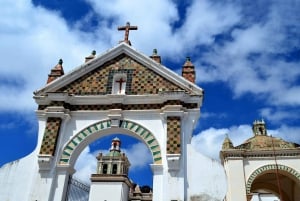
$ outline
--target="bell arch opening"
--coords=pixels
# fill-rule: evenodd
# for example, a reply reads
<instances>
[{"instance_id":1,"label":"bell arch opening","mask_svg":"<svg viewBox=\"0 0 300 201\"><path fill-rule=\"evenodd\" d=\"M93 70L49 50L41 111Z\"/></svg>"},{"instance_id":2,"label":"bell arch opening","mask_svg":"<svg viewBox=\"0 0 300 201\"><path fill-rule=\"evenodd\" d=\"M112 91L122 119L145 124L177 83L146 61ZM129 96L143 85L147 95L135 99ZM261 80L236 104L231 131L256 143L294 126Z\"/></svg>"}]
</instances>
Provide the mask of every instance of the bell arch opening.
<instances>
[{"instance_id":1,"label":"bell arch opening","mask_svg":"<svg viewBox=\"0 0 300 201\"><path fill-rule=\"evenodd\" d=\"M300 188L300 174L294 169L287 166L282 165L270 164L271 165L266 165L259 168L254 171L250 176L247 182L246 187L247 195L252 195L250 194L256 193L267 196L267 195L272 196L272 195L279 200L280 196L286 201L294 201L296 197L300 197L300 194L295 190Z\"/></svg>"},{"instance_id":2,"label":"bell arch opening","mask_svg":"<svg viewBox=\"0 0 300 201\"><path fill-rule=\"evenodd\" d=\"M153 159L149 149L143 142L135 137L120 133L114 134L116 133L101 137L87 146L79 156L74 166L75 173L71 177L86 184L90 184L91 175L96 173L99 167L97 158L101 153L101 156L108 156L112 147L112 140L116 139L120 139L121 144L120 146L120 150L122 154L124 153L128 159L130 163L129 169L123 171L127 173L132 182L140 186L153 186L153 175L150 164L153 164ZM101 174L118 174L118 168L117 164L113 163L110 169L106 163L101 163Z\"/></svg>"}]
</instances>

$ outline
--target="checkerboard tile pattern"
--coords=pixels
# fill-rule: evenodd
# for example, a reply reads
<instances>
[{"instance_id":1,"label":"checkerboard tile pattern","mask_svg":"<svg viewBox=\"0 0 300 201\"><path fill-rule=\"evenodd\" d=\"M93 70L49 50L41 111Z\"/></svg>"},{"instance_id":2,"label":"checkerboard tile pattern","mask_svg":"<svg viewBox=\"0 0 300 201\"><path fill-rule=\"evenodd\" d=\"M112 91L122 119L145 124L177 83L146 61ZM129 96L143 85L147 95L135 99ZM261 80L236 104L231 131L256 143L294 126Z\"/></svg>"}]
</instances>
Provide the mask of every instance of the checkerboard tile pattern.
<instances>
[{"instance_id":1,"label":"checkerboard tile pattern","mask_svg":"<svg viewBox=\"0 0 300 201\"><path fill-rule=\"evenodd\" d=\"M173 83L167 80L159 75L155 72L149 69L142 65L138 62L124 54L122 54L109 62L90 72L66 86L58 90L58 92L66 92L70 94L83 95L97 95L110 94L112 90L113 75L116 73L124 73L127 75L126 90L126 94L136 95L149 94L156 94L160 91L183 91L183 89L177 86Z\"/></svg>"},{"instance_id":2,"label":"checkerboard tile pattern","mask_svg":"<svg viewBox=\"0 0 300 201\"><path fill-rule=\"evenodd\" d=\"M55 152L56 145L59 133L61 122L61 118L51 118L53 117L49 118L48 117L47 121L43 139L40 151L40 154L45 155L50 155L54 156Z\"/></svg>"},{"instance_id":3,"label":"checkerboard tile pattern","mask_svg":"<svg viewBox=\"0 0 300 201\"><path fill-rule=\"evenodd\" d=\"M180 154L181 152L181 121L180 117L167 117L167 154Z\"/></svg>"}]
</instances>

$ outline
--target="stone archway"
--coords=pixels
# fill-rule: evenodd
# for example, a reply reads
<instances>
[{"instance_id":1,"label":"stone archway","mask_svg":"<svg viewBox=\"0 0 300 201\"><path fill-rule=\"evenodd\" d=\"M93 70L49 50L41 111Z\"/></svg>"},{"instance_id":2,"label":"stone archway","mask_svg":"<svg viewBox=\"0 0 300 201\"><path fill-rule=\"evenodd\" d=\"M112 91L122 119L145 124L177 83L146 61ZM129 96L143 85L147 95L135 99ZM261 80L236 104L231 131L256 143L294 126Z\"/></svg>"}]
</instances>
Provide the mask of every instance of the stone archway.
<instances>
[{"instance_id":1,"label":"stone archway","mask_svg":"<svg viewBox=\"0 0 300 201\"><path fill-rule=\"evenodd\" d=\"M286 201L290 201L294 200L295 195L289 195L292 193L288 192L288 187L289 185L292 191L294 190L292 189L300 186L300 173L293 169L293 168L283 165L269 164L270 165L265 165L255 170L250 176L248 180L246 185L246 189L247 195L252 195L250 194L260 189L265 190L279 197L280 194L277 181L277 176L278 176L281 182L281 190L282 198ZM276 177L276 172L278 169L278 174Z\"/></svg>"},{"instance_id":2,"label":"stone archway","mask_svg":"<svg viewBox=\"0 0 300 201\"><path fill-rule=\"evenodd\" d=\"M83 147L84 147L91 142L95 140L93 136L98 133L107 134L115 133L119 131L122 131L126 133L130 133L136 136L137 138L142 140L148 147L151 153L153 158L154 164L161 164L162 160L160 146L154 135L146 128L141 125L129 120L120 120L117 127L115 123L112 127L112 120L104 120L91 125L82 130L69 140L64 147L60 156L59 165L73 166L75 162Z\"/></svg>"}]
</instances>

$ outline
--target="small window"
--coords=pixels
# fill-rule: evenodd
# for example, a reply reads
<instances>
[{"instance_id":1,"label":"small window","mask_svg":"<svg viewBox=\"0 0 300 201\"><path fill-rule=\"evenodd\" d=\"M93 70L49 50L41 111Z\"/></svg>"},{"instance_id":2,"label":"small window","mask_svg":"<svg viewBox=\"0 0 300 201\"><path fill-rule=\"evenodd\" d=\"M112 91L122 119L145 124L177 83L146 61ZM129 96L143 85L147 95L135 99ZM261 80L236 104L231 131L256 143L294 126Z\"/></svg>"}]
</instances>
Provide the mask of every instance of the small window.
<instances>
[{"instance_id":1,"label":"small window","mask_svg":"<svg viewBox=\"0 0 300 201\"><path fill-rule=\"evenodd\" d=\"M112 174L117 174L117 164L113 164Z\"/></svg>"},{"instance_id":2,"label":"small window","mask_svg":"<svg viewBox=\"0 0 300 201\"><path fill-rule=\"evenodd\" d=\"M107 174L107 164L104 164L103 167L103 174Z\"/></svg>"},{"instance_id":3,"label":"small window","mask_svg":"<svg viewBox=\"0 0 300 201\"><path fill-rule=\"evenodd\" d=\"M113 84L112 89L113 87L112 93L115 94L125 94L126 88L126 75L124 74L116 74L113 79Z\"/></svg>"}]
</instances>

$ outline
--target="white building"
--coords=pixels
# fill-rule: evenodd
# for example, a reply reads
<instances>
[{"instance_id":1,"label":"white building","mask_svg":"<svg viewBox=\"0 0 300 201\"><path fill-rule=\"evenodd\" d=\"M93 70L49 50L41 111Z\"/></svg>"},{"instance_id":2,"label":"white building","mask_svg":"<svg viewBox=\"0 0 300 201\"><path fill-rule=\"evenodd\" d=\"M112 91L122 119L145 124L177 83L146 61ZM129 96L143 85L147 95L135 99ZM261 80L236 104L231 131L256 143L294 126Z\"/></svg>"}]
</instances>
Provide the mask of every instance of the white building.
<instances>
[{"instance_id":1,"label":"white building","mask_svg":"<svg viewBox=\"0 0 300 201\"><path fill-rule=\"evenodd\" d=\"M287 142L279 138L268 136L265 122L263 121L254 121L253 126L253 137L247 140L242 144L234 147L229 137L225 138L220 156L226 172L227 178L228 189L225 201L233 201L237 200L242 201L296 201L300 200L300 147L298 144Z\"/></svg>"},{"instance_id":2,"label":"white building","mask_svg":"<svg viewBox=\"0 0 300 201\"><path fill-rule=\"evenodd\" d=\"M34 98L38 106L37 114L39 127L37 147L31 154L19 160L3 166L0 170L0 201L63 201L67 199L70 178L74 173L74 165L82 150L92 142L104 136L120 133L131 136L140 140L149 148L153 158L151 166L153 173L153 201L214 200L222 200L226 192L226 182L224 169L221 164L210 159L195 151L191 145L191 140L193 129L199 118L203 97L203 90L195 84L195 68L188 58L182 69L182 77L160 64L160 57L155 49L152 56L148 57L132 48L128 39L129 23L126 29L125 40L115 47L96 57L95 52L90 56L86 58L86 63L76 68L71 72L64 74L62 60L52 69L48 78L47 85L35 92ZM118 184L124 194L120 196L120 200L127 200L126 192L129 188L127 180L119 177ZM99 178L92 177L92 185L89 197L97 199L94 189L100 189L95 183ZM106 185L105 189L113 190ZM107 200L115 201L115 197ZM214 178L218 178L217 182Z\"/></svg>"}]
</instances>

